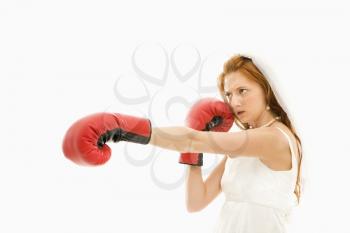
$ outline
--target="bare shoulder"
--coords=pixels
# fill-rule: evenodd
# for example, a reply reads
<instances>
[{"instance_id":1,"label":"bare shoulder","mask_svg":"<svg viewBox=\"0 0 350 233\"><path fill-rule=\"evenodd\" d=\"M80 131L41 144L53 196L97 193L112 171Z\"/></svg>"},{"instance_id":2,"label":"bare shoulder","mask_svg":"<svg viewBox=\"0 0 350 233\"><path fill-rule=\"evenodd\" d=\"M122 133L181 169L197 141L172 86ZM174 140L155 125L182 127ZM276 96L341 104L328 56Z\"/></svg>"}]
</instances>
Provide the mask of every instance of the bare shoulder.
<instances>
[{"instance_id":1,"label":"bare shoulder","mask_svg":"<svg viewBox=\"0 0 350 233\"><path fill-rule=\"evenodd\" d=\"M291 145L293 149L297 154L297 148L296 139L294 135L290 129L284 124L281 122L277 122L271 126L271 130L274 130L279 139L278 141L281 145L280 146L281 150L276 153L275 155L271 156L269 160L262 160L263 163L269 167L274 170L289 170L291 167L291 149L289 145L289 141L288 140L283 133L281 133L279 129L280 129L285 133L286 133L291 140Z\"/></svg>"},{"instance_id":2,"label":"bare shoulder","mask_svg":"<svg viewBox=\"0 0 350 233\"><path fill-rule=\"evenodd\" d=\"M278 122L273 126L271 127L277 127L283 130L283 132L287 133L288 137L292 140L292 146L296 147L297 145L297 140L295 136L291 130L284 124L282 122ZM285 139L284 141L288 142L285 144L288 145L289 148L288 141L283 134L279 133L280 137Z\"/></svg>"},{"instance_id":3,"label":"bare shoulder","mask_svg":"<svg viewBox=\"0 0 350 233\"><path fill-rule=\"evenodd\" d=\"M277 127L279 127L287 133L289 137L292 141L292 146L298 161L299 161L299 155L300 157L299 153L300 153L298 148L299 144L299 143L292 131L284 124L280 122L278 122L278 125L276 124ZM282 136L284 136L283 134Z\"/></svg>"},{"instance_id":4,"label":"bare shoulder","mask_svg":"<svg viewBox=\"0 0 350 233\"><path fill-rule=\"evenodd\" d=\"M277 122L270 127L272 128L278 128L282 130L283 130L283 132L287 133L287 134L289 137L290 138L294 141L295 139L294 135L290 129L284 124L281 122ZM286 139L285 138L284 134L280 133L279 132L279 137L282 139ZM286 140L282 140L284 141Z\"/></svg>"}]
</instances>

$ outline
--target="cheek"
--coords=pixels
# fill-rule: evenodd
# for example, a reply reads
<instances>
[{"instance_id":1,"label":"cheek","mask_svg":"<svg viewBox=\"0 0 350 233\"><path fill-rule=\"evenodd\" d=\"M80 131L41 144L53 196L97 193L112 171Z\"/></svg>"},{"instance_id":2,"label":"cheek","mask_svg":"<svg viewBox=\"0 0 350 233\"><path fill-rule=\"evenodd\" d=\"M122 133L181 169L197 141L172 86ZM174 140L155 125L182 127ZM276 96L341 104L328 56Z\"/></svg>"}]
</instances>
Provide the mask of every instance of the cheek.
<instances>
[{"instance_id":1,"label":"cheek","mask_svg":"<svg viewBox=\"0 0 350 233\"><path fill-rule=\"evenodd\" d=\"M245 103L248 105L253 107L255 104L257 99L255 95L250 94L250 95L245 96Z\"/></svg>"},{"instance_id":2,"label":"cheek","mask_svg":"<svg viewBox=\"0 0 350 233\"><path fill-rule=\"evenodd\" d=\"M258 113L258 112L261 107L261 99L260 95L254 95L250 94L252 95L247 95L245 99L245 104L250 110L252 114L257 113Z\"/></svg>"}]
</instances>

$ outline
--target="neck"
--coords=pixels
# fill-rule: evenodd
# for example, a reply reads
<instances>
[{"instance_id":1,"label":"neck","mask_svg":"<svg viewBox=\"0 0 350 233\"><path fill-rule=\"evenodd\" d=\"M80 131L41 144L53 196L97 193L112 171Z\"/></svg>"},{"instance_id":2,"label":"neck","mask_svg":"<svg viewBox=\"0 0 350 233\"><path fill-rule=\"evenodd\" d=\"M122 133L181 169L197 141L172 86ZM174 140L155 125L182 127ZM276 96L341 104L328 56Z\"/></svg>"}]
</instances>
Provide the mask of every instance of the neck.
<instances>
[{"instance_id":1,"label":"neck","mask_svg":"<svg viewBox=\"0 0 350 233\"><path fill-rule=\"evenodd\" d=\"M261 115L256 121L252 122L249 123L249 128L258 128L268 126L274 123L274 122L279 119L273 114L269 111L264 111Z\"/></svg>"}]
</instances>

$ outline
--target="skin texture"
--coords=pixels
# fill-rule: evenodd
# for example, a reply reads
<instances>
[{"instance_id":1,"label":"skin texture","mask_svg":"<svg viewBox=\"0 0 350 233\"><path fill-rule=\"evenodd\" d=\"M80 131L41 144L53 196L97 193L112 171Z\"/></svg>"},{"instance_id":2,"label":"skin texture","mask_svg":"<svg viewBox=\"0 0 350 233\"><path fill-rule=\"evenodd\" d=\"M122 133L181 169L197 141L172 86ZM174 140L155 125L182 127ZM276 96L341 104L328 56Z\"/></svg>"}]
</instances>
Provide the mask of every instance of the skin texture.
<instances>
[{"instance_id":1,"label":"skin texture","mask_svg":"<svg viewBox=\"0 0 350 233\"><path fill-rule=\"evenodd\" d=\"M186 204L188 212L194 212L199 211L204 208L217 197L221 190L220 182L224 171L225 163L228 158L234 158L238 156L255 157L259 158L266 166L273 170L289 170L291 167L291 154L288 142L284 135L275 127L277 126L281 128L291 136L289 129L283 123L276 121L266 127L260 127L274 119L275 115L266 109L266 105L265 96L263 90L258 84L250 80L238 71L226 74L225 81L225 92L230 104L234 111L235 117L244 123L248 123L253 128L237 132L208 132L198 131L185 127L163 127L153 128L150 144L171 150L182 152L199 152L225 155L205 181L203 181L201 167L192 166L188 166L186 184ZM245 111L244 115L236 115L240 111Z\"/></svg>"}]
</instances>

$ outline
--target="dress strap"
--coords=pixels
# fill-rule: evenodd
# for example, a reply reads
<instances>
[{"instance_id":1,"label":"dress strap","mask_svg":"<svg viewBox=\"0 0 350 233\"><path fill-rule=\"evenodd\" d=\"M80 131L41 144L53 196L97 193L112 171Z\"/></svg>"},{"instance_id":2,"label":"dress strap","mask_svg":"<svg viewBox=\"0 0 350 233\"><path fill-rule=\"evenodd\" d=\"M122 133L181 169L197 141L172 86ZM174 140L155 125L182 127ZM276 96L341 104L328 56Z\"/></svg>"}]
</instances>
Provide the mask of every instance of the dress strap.
<instances>
[{"instance_id":1,"label":"dress strap","mask_svg":"<svg viewBox=\"0 0 350 233\"><path fill-rule=\"evenodd\" d=\"M297 166L296 154L295 153L292 141L288 134L285 131L280 128L276 126L276 128L278 128L284 135L287 139L289 144L290 149L292 158L292 169L295 169Z\"/></svg>"}]
</instances>

